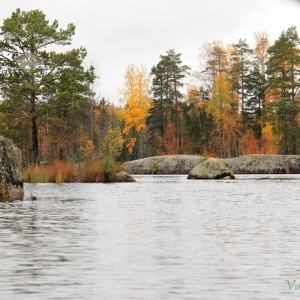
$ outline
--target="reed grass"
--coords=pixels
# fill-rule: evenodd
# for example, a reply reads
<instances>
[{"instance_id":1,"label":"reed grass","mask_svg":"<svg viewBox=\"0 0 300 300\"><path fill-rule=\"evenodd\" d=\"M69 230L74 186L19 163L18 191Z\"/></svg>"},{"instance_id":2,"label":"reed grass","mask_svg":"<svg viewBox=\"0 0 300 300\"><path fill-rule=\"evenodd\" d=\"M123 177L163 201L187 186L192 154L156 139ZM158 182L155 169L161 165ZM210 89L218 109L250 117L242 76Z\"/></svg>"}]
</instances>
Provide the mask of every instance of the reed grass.
<instances>
[{"instance_id":1,"label":"reed grass","mask_svg":"<svg viewBox=\"0 0 300 300\"><path fill-rule=\"evenodd\" d=\"M80 182L86 182L84 183L91 182L103 182L104 180L104 165L102 161L98 160L99 161L91 161L87 163L77 171L77 176Z\"/></svg>"},{"instance_id":2,"label":"reed grass","mask_svg":"<svg viewBox=\"0 0 300 300\"><path fill-rule=\"evenodd\" d=\"M65 183L70 182L74 180L78 180L80 182L88 182L92 183L107 182L113 182L117 172L126 171L124 167L121 163L117 163L113 160L109 159L103 160L93 160L85 164L75 171L75 167L68 163L57 160L56 159L52 165L42 166L31 166L25 169L23 173L24 181L31 183Z\"/></svg>"},{"instance_id":3,"label":"reed grass","mask_svg":"<svg viewBox=\"0 0 300 300\"><path fill-rule=\"evenodd\" d=\"M71 164L67 163L62 162L64 161L55 160L53 164L49 166L48 165L50 176L50 178L51 182L58 183L71 182L75 177L74 167Z\"/></svg>"},{"instance_id":4,"label":"reed grass","mask_svg":"<svg viewBox=\"0 0 300 300\"><path fill-rule=\"evenodd\" d=\"M25 182L34 183L60 183L69 182L73 180L75 176L74 169L71 164L68 164L56 159L52 165L42 166L31 166L25 169L23 173L24 179Z\"/></svg>"},{"instance_id":5,"label":"reed grass","mask_svg":"<svg viewBox=\"0 0 300 300\"><path fill-rule=\"evenodd\" d=\"M46 167L36 166L30 166L24 170L23 174L24 180L25 182L34 183L48 183L50 182L50 178L49 173L50 172L46 171Z\"/></svg>"}]
</instances>

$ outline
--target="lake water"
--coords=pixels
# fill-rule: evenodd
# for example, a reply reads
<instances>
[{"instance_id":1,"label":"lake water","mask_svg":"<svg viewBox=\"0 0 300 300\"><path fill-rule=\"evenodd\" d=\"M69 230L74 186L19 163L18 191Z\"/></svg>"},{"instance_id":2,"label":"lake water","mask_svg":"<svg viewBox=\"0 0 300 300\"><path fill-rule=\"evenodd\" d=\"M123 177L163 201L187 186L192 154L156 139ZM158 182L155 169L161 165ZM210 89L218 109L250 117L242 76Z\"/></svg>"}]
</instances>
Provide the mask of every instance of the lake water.
<instances>
[{"instance_id":1,"label":"lake water","mask_svg":"<svg viewBox=\"0 0 300 300\"><path fill-rule=\"evenodd\" d=\"M25 184L26 195L24 200L0 204L0 300L23 299L113 299L119 300L167 299L293 299L300 298L300 199L300 175L239 175L236 180L190 181L184 176L134 176L137 183L91 184ZM38 198L34 201L30 200L31 195Z\"/></svg>"}]
</instances>

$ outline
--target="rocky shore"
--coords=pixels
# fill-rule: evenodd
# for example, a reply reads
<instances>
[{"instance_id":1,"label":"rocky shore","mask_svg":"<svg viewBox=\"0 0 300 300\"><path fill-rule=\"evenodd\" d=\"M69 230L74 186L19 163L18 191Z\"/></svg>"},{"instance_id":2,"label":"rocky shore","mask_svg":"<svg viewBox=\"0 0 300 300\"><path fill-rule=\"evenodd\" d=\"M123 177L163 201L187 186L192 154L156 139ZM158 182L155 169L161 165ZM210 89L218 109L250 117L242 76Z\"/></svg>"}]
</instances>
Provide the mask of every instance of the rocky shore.
<instances>
[{"instance_id":1,"label":"rocky shore","mask_svg":"<svg viewBox=\"0 0 300 300\"><path fill-rule=\"evenodd\" d=\"M166 156L157 156L145 158L127 162L124 165L127 170L129 174L188 174L190 170L200 162L205 160L203 157L194 155L168 155Z\"/></svg>"},{"instance_id":2,"label":"rocky shore","mask_svg":"<svg viewBox=\"0 0 300 300\"><path fill-rule=\"evenodd\" d=\"M219 159L217 160L225 161L233 170L235 174L300 174L300 155L274 155L252 154L250 155L246 155L235 158ZM188 174L191 169L199 163L207 159L203 157L194 155L170 155L166 156L155 156L128 162L124 164L124 165L130 174Z\"/></svg>"},{"instance_id":3,"label":"rocky shore","mask_svg":"<svg viewBox=\"0 0 300 300\"><path fill-rule=\"evenodd\" d=\"M235 174L300 174L300 155L267 155L254 154L242 156L235 158L224 159L228 164L234 170Z\"/></svg>"},{"instance_id":4,"label":"rocky shore","mask_svg":"<svg viewBox=\"0 0 300 300\"><path fill-rule=\"evenodd\" d=\"M14 145L12 141L1 136L0 137L0 201L9 200L22 199L24 195L23 184L22 163L22 159L21 150Z\"/></svg>"}]
</instances>

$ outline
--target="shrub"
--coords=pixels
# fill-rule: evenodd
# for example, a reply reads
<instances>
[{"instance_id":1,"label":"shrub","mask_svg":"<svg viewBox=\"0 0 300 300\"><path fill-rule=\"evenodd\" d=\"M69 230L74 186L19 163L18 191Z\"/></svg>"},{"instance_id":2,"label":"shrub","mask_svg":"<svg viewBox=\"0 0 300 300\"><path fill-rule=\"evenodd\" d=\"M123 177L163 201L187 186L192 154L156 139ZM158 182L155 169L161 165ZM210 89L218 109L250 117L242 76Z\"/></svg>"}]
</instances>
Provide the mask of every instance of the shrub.
<instances>
[{"instance_id":1,"label":"shrub","mask_svg":"<svg viewBox=\"0 0 300 300\"><path fill-rule=\"evenodd\" d=\"M153 162L150 167L150 174L157 174L158 172L158 163L157 162Z\"/></svg>"},{"instance_id":2,"label":"shrub","mask_svg":"<svg viewBox=\"0 0 300 300\"><path fill-rule=\"evenodd\" d=\"M116 168L115 161L112 157L106 156L103 161L104 170L104 174L103 181L104 183L113 182L116 172Z\"/></svg>"}]
</instances>

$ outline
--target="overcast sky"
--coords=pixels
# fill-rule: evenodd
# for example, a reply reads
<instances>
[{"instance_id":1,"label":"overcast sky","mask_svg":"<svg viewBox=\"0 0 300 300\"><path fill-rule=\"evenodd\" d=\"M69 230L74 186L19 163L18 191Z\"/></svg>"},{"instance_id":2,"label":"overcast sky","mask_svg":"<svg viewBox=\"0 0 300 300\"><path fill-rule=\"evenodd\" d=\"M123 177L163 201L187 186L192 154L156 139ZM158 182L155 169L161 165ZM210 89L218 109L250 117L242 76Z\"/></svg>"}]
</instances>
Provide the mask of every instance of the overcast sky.
<instances>
[{"instance_id":1,"label":"overcast sky","mask_svg":"<svg viewBox=\"0 0 300 300\"><path fill-rule=\"evenodd\" d=\"M173 48L177 53L182 53L183 63L188 65L193 69L197 69L199 48L203 43L221 40L225 43L236 43L239 38L246 38L251 45L254 40L254 33L258 31L264 31L268 33L274 42L282 31L293 25L297 26L300 34L300 1L294 0L151 0L61 0L57 1L41 0L0 0L2 3L0 11L0 20L10 17L12 12L19 7L23 10L41 9L49 20L57 19L61 27L65 28L67 24L73 22L76 26L76 33L73 40L73 47L85 46L88 52L87 63L92 63L96 65L98 74L100 78L99 92L113 103L118 104L119 93L118 89L122 88L126 68L129 64L144 65L149 72L151 67L158 63L160 55Z\"/></svg>"}]
</instances>

